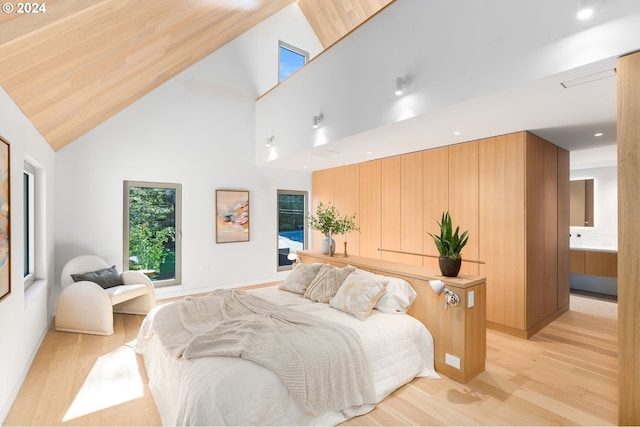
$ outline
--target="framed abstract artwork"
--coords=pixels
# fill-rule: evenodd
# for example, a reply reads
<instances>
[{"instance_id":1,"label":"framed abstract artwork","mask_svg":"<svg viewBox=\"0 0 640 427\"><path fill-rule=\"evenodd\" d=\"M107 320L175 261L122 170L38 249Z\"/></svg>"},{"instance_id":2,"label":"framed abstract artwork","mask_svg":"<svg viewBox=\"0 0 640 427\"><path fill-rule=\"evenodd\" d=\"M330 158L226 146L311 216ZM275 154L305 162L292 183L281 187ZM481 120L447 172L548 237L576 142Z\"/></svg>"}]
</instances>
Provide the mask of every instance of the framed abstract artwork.
<instances>
[{"instance_id":1,"label":"framed abstract artwork","mask_svg":"<svg viewBox=\"0 0 640 427\"><path fill-rule=\"evenodd\" d=\"M249 191L223 190L216 190L216 243L246 242L249 241L250 230L249 199Z\"/></svg>"},{"instance_id":2,"label":"framed abstract artwork","mask_svg":"<svg viewBox=\"0 0 640 427\"><path fill-rule=\"evenodd\" d=\"M0 234L0 300L11 293L10 247L10 155L9 144L0 137Z\"/></svg>"}]
</instances>

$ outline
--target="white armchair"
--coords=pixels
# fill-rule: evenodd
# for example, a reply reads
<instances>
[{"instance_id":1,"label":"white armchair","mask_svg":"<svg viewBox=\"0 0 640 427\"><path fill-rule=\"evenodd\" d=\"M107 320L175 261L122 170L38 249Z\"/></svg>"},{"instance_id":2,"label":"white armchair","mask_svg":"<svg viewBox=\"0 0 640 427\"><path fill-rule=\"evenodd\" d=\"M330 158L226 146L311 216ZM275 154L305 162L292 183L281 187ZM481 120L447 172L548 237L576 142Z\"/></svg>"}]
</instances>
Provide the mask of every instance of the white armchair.
<instances>
[{"instance_id":1,"label":"white armchair","mask_svg":"<svg viewBox=\"0 0 640 427\"><path fill-rule=\"evenodd\" d=\"M122 273L121 277L124 284L105 289L96 283L89 281L74 281L71 275L91 272L111 267L103 259L92 255L84 255L72 259L63 268L61 276L62 292L58 300L55 318L55 330L60 331L101 335L112 335L114 331L113 326L113 312L128 314L146 315L156 304L154 287L150 279L142 273L134 271L126 271Z\"/></svg>"}]
</instances>

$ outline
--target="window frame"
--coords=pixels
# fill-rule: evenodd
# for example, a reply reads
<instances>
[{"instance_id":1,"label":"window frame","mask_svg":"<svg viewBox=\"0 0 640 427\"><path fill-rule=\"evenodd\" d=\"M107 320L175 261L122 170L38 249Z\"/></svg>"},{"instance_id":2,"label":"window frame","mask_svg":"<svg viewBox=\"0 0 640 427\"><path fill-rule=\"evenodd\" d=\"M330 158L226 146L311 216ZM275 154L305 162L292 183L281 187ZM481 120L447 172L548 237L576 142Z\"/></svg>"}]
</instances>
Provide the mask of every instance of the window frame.
<instances>
[{"instance_id":1,"label":"window frame","mask_svg":"<svg viewBox=\"0 0 640 427\"><path fill-rule=\"evenodd\" d=\"M278 189L276 199L276 261L277 271L284 271L291 270L293 266L291 265L286 265L280 266L279 255L280 220L279 212L280 208L279 203L280 194L297 195L304 195L303 239L303 250L308 250L309 238L307 213L309 206L309 192L300 190L288 190Z\"/></svg>"},{"instance_id":2,"label":"window frame","mask_svg":"<svg viewBox=\"0 0 640 427\"><path fill-rule=\"evenodd\" d=\"M36 277L36 235L38 231L36 224L36 181L37 171L36 167L25 160L23 171L23 246L23 279L25 289L32 285Z\"/></svg>"},{"instance_id":3,"label":"window frame","mask_svg":"<svg viewBox=\"0 0 640 427\"><path fill-rule=\"evenodd\" d=\"M129 265L129 213L130 209L129 194L131 187L160 188L170 188L176 190L175 213L175 275L174 279L164 280L152 280L154 287L161 287L181 284L182 258L182 184L140 181L132 181L124 180L123 185L123 270L127 270Z\"/></svg>"},{"instance_id":4,"label":"window frame","mask_svg":"<svg viewBox=\"0 0 640 427\"><path fill-rule=\"evenodd\" d=\"M309 53L306 51L297 47L287 43L279 40L278 47L278 68L277 72L278 76L278 83L282 82L299 70L305 66L309 61ZM299 55L304 57L304 64L291 73L285 77L281 79L281 53L282 49L285 49Z\"/></svg>"}]
</instances>

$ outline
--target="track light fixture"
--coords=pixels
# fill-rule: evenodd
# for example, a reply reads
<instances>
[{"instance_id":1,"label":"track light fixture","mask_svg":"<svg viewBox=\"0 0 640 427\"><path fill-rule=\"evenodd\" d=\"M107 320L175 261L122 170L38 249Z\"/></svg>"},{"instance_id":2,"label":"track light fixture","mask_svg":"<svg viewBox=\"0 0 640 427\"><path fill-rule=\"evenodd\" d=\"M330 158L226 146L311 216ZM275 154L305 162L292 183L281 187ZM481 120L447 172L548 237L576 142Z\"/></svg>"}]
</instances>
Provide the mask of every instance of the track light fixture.
<instances>
[{"instance_id":1,"label":"track light fixture","mask_svg":"<svg viewBox=\"0 0 640 427\"><path fill-rule=\"evenodd\" d=\"M600 0L579 0L579 4L577 14L577 19L584 20L590 18L596 11L600 5Z\"/></svg>"},{"instance_id":2,"label":"track light fixture","mask_svg":"<svg viewBox=\"0 0 640 427\"><path fill-rule=\"evenodd\" d=\"M266 147L272 147L274 144L275 137L273 136L269 136L266 140Z\"/></svg>"},{"instance_id":3,"label":"track light fixture","mask_svg":"<svg viewBox=\"0 0 640 427\"><path fill-rule=\"evenodd\" d=\"M409 78L405 77L398 77L397 79L396 77L395 94L399 96L403 94L405 90L408 86L410 82Z\"/></svg>"},{"instance_id":4,"label":"track light fixture","mask_svg":"<svg viewBox=\"0 0 640 427\"><path fill-rule=\"evenodd\" d=\"M321 124L323 121L323 115L322 113L318 115L312 117L313 128L318 128Z\"/></svg>"}]
</instances>

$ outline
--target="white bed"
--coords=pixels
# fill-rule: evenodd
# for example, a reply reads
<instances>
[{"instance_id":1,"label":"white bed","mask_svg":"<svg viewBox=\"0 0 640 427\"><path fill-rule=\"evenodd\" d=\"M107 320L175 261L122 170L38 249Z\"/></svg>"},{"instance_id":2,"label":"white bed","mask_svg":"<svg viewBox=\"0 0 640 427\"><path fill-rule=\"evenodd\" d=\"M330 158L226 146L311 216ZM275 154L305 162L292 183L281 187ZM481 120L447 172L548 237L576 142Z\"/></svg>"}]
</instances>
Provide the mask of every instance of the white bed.
<instances>
[{"instance_id":1,"label":"white bed","mask_svg":"<svg viewBox=\"0 0 640 427\"><path fill-rule=\"evenodd\" d=\"M136 351L143 355L149 381L149 387L164 425L334 425L348 419L340 410L313 416L302 412L277 375L270 370L245 359L229 357L212 357L184 360L170 356L152 331L154 315L163 307L159 306L150 313L143 323L136 345ZM326 304L312 301L292 292L284 291L273 286L250 291L255 295L277 304L352 328L360 337L369 361L377 402L381 401L396 389L417 377L438 377L434 369L434 349L432 336L422 323L407 314L387 314L374 310L365 322L351 315L335 309ZM363 409L363 413L373 409L371 405Z\"/></svg>"}]
</instances>

